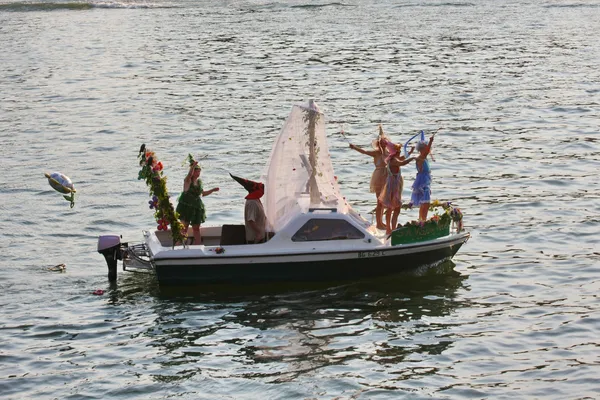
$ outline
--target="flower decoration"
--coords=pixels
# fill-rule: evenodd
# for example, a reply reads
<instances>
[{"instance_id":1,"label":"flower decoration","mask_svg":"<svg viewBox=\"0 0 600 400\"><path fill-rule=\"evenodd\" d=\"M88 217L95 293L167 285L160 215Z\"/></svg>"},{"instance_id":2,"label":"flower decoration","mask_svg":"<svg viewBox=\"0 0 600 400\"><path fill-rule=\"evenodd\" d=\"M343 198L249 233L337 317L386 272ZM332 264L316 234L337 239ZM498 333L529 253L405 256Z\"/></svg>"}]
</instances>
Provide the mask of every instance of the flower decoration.
<instances>
[{"instance_id":1,"label":"flower decoration","mask_svg":"<svg viewBox=\"0 0 600 400\"><path fill-rule=\"evenodd\" d=\"M168 221L163 218L164 219L160 219L157 221L158 223L157 229L167 231L168 229L168 225L169 225Z\"/></svg>"},{"instance_id":2,"label":"flower decoration","mask_svg":"<svg viewBox=\"0 0 600 400\"><path fill-rule=\"evenodd\" d=\"M149 208L152 209L157 209L158 207L158 200L157 196L154 195L150 201L148 202L149 204Z\"/></svg>"},{"instance_id":3,"label":"flower decoration","mask_svg":"<svg viewBox=\"0 0 600 400\"><path fill-rule=\"evenodd\" d=\"M449 213L452 220L456 227L457 232L459 232L463 230L463 215L460 209L456 207L451 207Z\"/></svg>"},{"instance_id":4,"label":"flower decoration","mask_svg":"<svg viewBox=\"0 0 600 400\"><path fill-rule=\"evenodd\" d=\"M456 222L461 221L463 217L462 213L460 209L456 207L452 207L450 210L450 215L453 221Z\"/></svg>"},{"instance_id":5,"label":"flower decoration","mask_svg":"<svg viewBox=\"0 0 600 400\"><path fill-rule=\"evenodd\" d=\"M440 214L434 214L428 221L410 221L403 225L405 227L414 226L425 227L430 224L434 224L440 226L449 225L451 221L455 227L457 232L463 231L463 215L461 211L458 207L454 207L450 201L444 201L434 200L430 202L429 210L433 211L438 208L442 208L444 212ZM401 205L403 209L413 209L413 204L411 203Z\"/></svg>"},{"instance_id":6,"label":"flower decoration","mask_svg":"<svg viewBox=\"0 0 600 400\"><path fill-rule=\"evenodd\" d=\"M149 204L149 208L155 210L154 216L158 224L157 229L167 231L169 226L171 226L171 232L174 243L179 242L184 242L185 236L182 232L183 227L170 201L170 197L166 188L167 179L163 172L164 165L158 158L154 152L146 148L144 143L140 148L138 155L140 168L138 176L138 180L144 180L149 188L149 194L153 197Z\"/></svg>"},{"instance_id":7,"label":"flower decoration","mask_svg":"<svg viewBox=\"0 0 600 400\"><path fill-rule=\"evenodd\" d=\"M162 162L158 161L152 168L153 172L159 172L163 170L163 166Z\"/></svg>"}]
</instances>

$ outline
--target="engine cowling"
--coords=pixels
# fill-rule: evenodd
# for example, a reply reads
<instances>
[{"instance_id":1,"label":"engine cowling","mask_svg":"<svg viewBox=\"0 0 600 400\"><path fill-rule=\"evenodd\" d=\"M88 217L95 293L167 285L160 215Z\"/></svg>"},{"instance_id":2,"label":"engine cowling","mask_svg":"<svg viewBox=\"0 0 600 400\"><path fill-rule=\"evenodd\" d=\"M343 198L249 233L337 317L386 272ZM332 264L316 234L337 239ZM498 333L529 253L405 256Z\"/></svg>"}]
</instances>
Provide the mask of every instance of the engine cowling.
<instances>
[{"instance_id":1,"label":"engine cowling","mask_svg":"<svg viewBox=\"0 0 600 400\"><path fill-rule=\"evenodd\" d=\"M98 242L97 251L104 256L107 263L108 269L108 280L112 282L117 280L117 264L118 260L122 260L122 254L121 237L118 235L104 235L99 237Z\"/></svg>"}]
</instances>

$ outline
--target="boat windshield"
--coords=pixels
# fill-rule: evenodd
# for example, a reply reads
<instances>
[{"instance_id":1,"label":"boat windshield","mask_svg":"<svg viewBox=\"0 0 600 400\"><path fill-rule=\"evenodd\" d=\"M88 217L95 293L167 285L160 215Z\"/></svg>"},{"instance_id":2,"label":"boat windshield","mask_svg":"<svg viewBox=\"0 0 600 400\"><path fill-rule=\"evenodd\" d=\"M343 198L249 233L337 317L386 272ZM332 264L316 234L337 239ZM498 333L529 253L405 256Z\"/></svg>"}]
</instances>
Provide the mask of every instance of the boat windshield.
<instances>
[{"instance_id":1,"label":"boat windshield","mask_svg":"<svg viewBox=\"0 0 600 400\"><path fill-rule=\"evenodd\" d=\"M334 173L326 138L324 114L320 112L315 102L311 101L306 105L295 105L275 140L263 179L265 183L265 200L264 204L267 217L274 231L278 232L287 222L300 213L306 213L312 208L328 209L340 213L348 213L351 209L342 196Z\"/></svg>"}]
</instances>

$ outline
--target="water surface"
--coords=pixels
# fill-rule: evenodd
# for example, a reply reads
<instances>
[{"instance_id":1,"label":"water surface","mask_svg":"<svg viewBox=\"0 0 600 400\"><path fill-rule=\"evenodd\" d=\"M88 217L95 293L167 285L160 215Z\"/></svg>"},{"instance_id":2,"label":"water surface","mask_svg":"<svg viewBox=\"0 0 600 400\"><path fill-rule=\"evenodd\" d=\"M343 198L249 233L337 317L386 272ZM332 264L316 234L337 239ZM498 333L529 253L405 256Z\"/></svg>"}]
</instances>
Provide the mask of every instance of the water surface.
<instances>
[{"instance_id":1,"label":"water surface","mask_svg":"<svg viewBox=\"0 0 600 400\"><path fill-rule=\"evenodd\" d=\"M0 392L5 399L284 398L288 399L495 398L591 399L599 397L598 370L599 212L598 159L600 4L594 1L315 1L271 1L17 2L2 0L0 7L0 138L2 143L0 201L2 216L0 287ZM244 189L228 177L227 172L258 180L273 142L293 104L314 98L326 114L332 159L344 195L368 219L375 199L367 190L373 163L349 148L340 131L356 144L368 146L380 122L394 141L402 142L420 130L443 128L434 143L433 196L461 206L472 238L449 265L375 281L225 292L212 288L202 292L161 291L152 275L121 274L116 285L107 283L104 259L95 251L99 234L120 233L126 241L141 240L141 231L154 225L144 184L137 180L137 151L144 142L165 162L169 191L176 197L186 172L183 162L188 152L203 156L203 180L206 187L219 186L221 191L205 199L210 224L242 222ZM47 185L43 172L61 171L72 178L78 190L74 209ZM404 168L406 199L415 171L411 166ZM47 270L65 262L65 273ZM401 222L415 217L404 213Z\"/></svg>"}]
</instances>

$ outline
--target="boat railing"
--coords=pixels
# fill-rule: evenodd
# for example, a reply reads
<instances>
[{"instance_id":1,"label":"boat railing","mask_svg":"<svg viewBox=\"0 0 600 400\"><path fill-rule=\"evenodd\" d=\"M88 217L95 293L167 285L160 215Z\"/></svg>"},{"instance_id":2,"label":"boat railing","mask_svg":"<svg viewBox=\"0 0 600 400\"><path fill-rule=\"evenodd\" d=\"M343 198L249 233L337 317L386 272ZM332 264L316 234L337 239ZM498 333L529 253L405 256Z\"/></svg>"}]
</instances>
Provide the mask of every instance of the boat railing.
<instances>
[{"instance_id":1,"label":"boat railing","mask_svg":"<svg viewBox=\"0 0 600 400\"><path fill-rule=\"evenodd\" d=\"M152 270L152 265L150 259L150 255L147 246L143 243L139 244L128 246L124 253L123 258L123 270L128 271L145 271Z\"/></svg>"}]
</instances>

